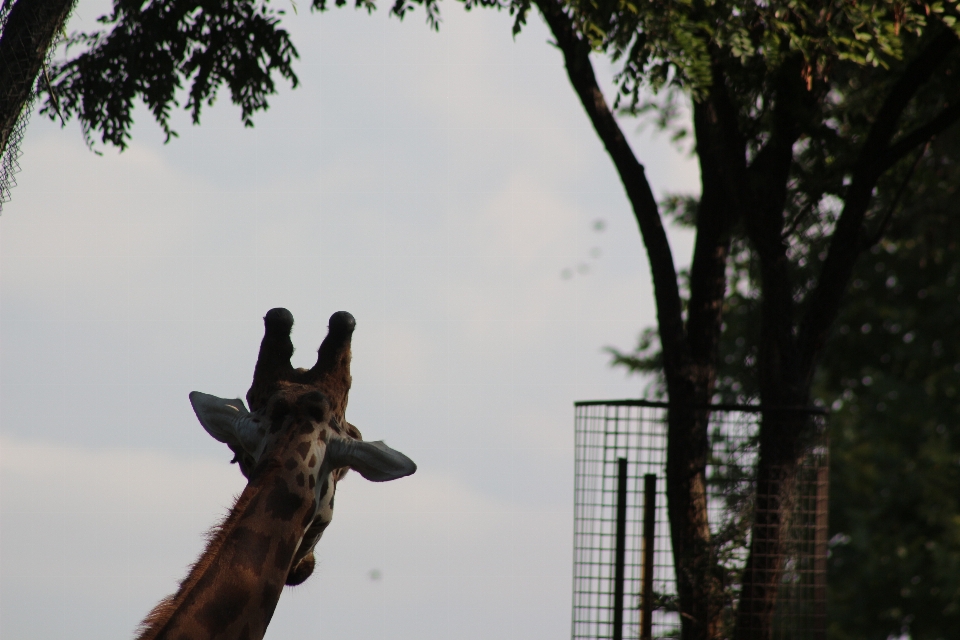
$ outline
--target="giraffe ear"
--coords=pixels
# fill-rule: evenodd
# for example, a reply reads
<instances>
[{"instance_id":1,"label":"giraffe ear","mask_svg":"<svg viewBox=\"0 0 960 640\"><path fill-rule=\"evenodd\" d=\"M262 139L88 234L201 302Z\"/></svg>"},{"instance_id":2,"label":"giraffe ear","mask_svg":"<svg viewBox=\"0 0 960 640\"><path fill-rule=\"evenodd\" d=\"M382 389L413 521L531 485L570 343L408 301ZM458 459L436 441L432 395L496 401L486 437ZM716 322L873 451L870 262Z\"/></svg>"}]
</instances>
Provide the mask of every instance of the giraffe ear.
<instances>
[{"instance_id":1,"label":"giraffe ear","mask_svg":"<svg viewBox=\"0 0 960 640\"><path fill-rule=\"evenodd\" d=\"M266 435L266 427L261 422L258 416L250 414L240 399L229 400L195 391L189 394L190 401L201 425L213 438L228 445L236 453L244 452L253 459L254 463L259 460Z\"/></svg>"},{"instance_id":2,"label":"giraffe ear","mask_svg":"<svg viewBox=\"0 0 960 640\"><path fill-rule=\"evenodd\" d=\"M333 438L327 445L327 456L335 468L348 467L355 470L368 480L379 482L397 479L413 474L417 469L416 463L403 454L390 448L382 441L370 442Z\"/></svg>"}]
</instances>

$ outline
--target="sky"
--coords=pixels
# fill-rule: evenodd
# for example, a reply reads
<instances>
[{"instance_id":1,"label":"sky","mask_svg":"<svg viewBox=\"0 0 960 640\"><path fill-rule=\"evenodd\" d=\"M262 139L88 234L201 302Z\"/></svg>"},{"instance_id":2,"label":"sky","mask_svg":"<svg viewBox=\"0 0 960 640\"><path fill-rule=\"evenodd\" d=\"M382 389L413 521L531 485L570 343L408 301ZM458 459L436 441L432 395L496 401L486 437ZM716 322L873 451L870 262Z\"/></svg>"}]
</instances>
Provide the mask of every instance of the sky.
<instances>
[{"instance_id":1,"label":"sky","mask_svg":"<svg viewBox=\"0 0 960 640\"><path fill-rule=\"evenodd\" d=\"M371 440L383 439L418 462L416 475L380 485L351 474L339 485L335 519L318 546L318 570L304 585L285 590L266 638L432 639L561 638L570 634L573 513L573 403L578 400L640 397L645 383L609 366L608 345L628 350L655 316L646 256L620 182L565 76L561 56L537 18L514 40L508 15L445 4L439 34L427 28L420 12L404 20L345 9L322 14L288 12L286 24L300 52L298 89L285 86L247 129L226 96L204 112L200 128L178 115L179 138L165 145L160 130L141 107L128 151L88 151L75 122L63 129L35 114L26 133L17 184L0 217L0 636L5 640L127 638L159 599L172 592L204 546L204 533L222 517L245 483L227 448L203 432L186 399L192 389L235 399L249 388L267 309L283 306L294 314L294 366L311 366L332 312L347 309L357 318L349 418ZM698 192L696 163L661 134L628 120L621 122L658 195ZM92 29L106 4L81 0L67 30ZM690 236L670 229L677 265L689 264ZM611 70L598 60L608 91Z\"/></svg>"}]
</instances>

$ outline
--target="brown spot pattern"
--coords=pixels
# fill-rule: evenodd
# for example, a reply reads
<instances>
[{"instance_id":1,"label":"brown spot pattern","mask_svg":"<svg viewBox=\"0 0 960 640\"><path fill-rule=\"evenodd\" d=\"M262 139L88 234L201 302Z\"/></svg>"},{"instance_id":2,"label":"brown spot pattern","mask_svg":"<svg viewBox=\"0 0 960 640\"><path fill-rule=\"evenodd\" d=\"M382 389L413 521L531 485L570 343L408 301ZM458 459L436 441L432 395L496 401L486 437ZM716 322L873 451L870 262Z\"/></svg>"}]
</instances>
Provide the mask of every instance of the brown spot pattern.
<instances>
[{"instance_id":1,"label":"brown spot pattern","mask_svg":"<svg viewBox=\"0 0 960 640\"><path fill-rule=\"evenodd\" d=\"M228 582L224 582L216 586L206 603L199 608L196 618L198 624L206 630L210 637L216 637L224 633L228 627L242 615L244 608L249 601L250 595L242 586Z\"/></svg>"},{"instance_id":2,"label":"brown spot pattern","mask_svg":"<svg viewBox=\"0 0 960 640\"><path fill-rule=\"evenodd\" d=\"M293 558L296 546L296 540L291 538L287 540L282 539L278 540L275 553L274 560L275 567L280 570L287 570Z\"/></svg>"},{"instance_id":3,"label":"brown spot pattern","mask_svg":"<svg viewBox=\"0 0 960 640\"><path fill-rule=\"evenodd\" d=\"M234 532L231 540L237 553L237 566L245 568L259 575L266 561L271 545L270 535L258 533L246 527L238 527Z\"/></svg>"},{"instance_id":4,"label":"brown spot pattern","mask_svg":"<svg viewBox=\"0 0 960 640\"><path fill-rule=\"evenodd\" d=\"M311 418L319 422L326 422L330 409L329 402L322 392L318 391L312 391L300 397L299 403L303 408L304 412Z\"/></svg>"},{"instance_id":5,"label":"brown spot pattern","mask_svg":"<svg viewBox=\"0 0 960 640\"><path fill-rule=\"evenodd\" d=\"M289 521L302 506L304 501L302 496L289 490L287 483L282 477L276 477L274 485L267 497L265 508L273 517L283 521Z\"/></svg>"},{"instance_id":6,"label":"brown spot pattern","mask_svg":"<svg viewBox=\"0 0 960 640\"><path fill-rule=\"evenodd\" d=\"M260 608L264 611L265 621L265 625L268 625L274 613L279 600L282 587L271 583L265 583L261 597Z\"/></svg>"},{"instance_id":7,"label":"brown spot pattern","mask_svg":"<svg viewBox=\"0 0 960 640\"><path fill-rule=\"evenodd\" d=\"M283 400L278 400L274 405L270 415L271 423L270 432L271 434L279 432L282 428L287 415L289 411L289 406L287 402Z\"/></svg>"}]
</instances>

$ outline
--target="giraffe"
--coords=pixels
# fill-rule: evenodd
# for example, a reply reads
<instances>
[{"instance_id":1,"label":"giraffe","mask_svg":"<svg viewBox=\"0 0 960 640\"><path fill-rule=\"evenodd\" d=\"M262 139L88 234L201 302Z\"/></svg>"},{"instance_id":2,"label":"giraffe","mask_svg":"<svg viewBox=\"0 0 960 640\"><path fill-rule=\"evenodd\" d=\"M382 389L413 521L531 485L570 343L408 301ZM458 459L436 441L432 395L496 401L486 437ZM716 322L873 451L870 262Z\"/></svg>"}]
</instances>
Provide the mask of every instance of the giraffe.
<instances>
[{"instance_id":1,"label":"giraffe","mask_svg":"<svg viewBox=\"0 0 960 640\"><path fill-rule=\"evenodd\" d=\"M336 484L351 467L368 480L379 482L405 477L417 471L413 461L381 442L363 442L359 431L344 418L350 384L350 346L356 320L349 313L340 311L330 316L328 334L320 346L316 365L308 370L291 367L293 316L285 309L271 309L264 318L265 330L248 398L249 412L241 399L228 400L194 391L189 397L202 426L214 438L228 445L248 483L223 522L210 533L208 545L174 594L161 601L142 621L137 640L260 640L264 635L285 584L299 584L312 574L314 567L313 549L332 518Z\"/></svg>"}]
</instances>

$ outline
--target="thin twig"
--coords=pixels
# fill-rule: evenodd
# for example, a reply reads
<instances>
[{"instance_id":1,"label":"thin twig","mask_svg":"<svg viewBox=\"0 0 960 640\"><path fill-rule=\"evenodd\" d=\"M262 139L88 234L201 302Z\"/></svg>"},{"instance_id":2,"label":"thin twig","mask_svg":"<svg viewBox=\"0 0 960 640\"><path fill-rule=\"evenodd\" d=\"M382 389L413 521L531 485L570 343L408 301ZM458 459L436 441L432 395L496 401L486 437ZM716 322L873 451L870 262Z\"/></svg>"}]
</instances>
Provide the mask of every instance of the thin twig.
<instances>
[{"instance_id":1,"label":"thin twig","mask_svg":"<svg viewBox=\"0 0 960 640\"><path fill-rule=\"evenodd\" d=\"M47 66L45 62L42 62L42 68L43 74L50 94L52 98L57 115L60 117L62 125L65 126L65 121L60 110L58 99L55 92L52 87L47 70Z\"/></svg>"},{"instance_id":2,"label":"thin twig","mask_svg":"<svg viewBox=\"0 0 960 640\"><path fill-rule=\"evenodd\" d=\"M907 174L904 178L897 192L872 239L867 243L865 248L871 247L878 243L887 231L892 220L894 212L921 160L926 154L934 139L930 139L920 150L917 155Z\"/></svg>"},{"instance_id":3,"label":"thin twig","mask_svg":"<svg viewBox=\"0 0 960 640\"><path fill-rule=\"evenodd\" d=\"M786 240L795 231L801 220L813 208L809 206L804 208L794 216L786 231L782 234L781 239Z\"/></svg>"}]
</instances>

